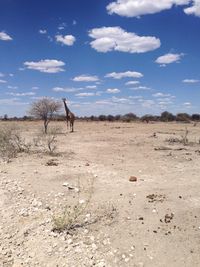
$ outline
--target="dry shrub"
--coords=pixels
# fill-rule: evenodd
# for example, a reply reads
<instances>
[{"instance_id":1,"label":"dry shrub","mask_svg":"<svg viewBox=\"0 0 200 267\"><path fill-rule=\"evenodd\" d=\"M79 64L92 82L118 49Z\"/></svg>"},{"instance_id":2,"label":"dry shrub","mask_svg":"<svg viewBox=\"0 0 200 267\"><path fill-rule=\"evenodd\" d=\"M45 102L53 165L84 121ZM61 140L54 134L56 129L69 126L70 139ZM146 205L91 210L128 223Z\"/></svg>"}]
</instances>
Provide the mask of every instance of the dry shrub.
<instances>
[{"instance_id":1,"label":"dry shrub","mask_svg":"<svg viewBox=\"0 0 200 267\"><path fill-rule=\"evenodd\" d=\"M71 232L81 227L99 222L100 220L104 222L109 225L113 222L116 216L117 212L116 208L108 203L105 205L98 206L97 208L91 210L92 198L94 190L94 178L88 181L87 185L83 186L80 185L80 179L77 180L76 195L74 199L73 197L73 202L75 199L75 204L71 205L65 205L62 210L53 216L53 231L63 232L64 231ZM84 199L86 200L81 199L83 191L84 193Z\"/></svg>"},{"instance_id":2,"label":"dry shrub","mask_svg":"<svg viewBox=\"0 0 200 267\"><path fill-rule=\"evenodd\" d=\"M187 128L186 126L184 133L183 132L183 136L182 134L180 138L174 137L172 137L165 140L171 144L175 143L179 143L184 145L188 145L189 143L188 137L189 131Z\"/></svg>"},{"instance_id":3,"label":"dry shrub","mask_svg":"<svg viewBox=\"0 0 200 267\"><path fill-rule=\"evenodd\" d=\"M66 205L63 210L62 212L53 216L53 225L54 223L53 230L56 231L61 232L65 230L71 230L75 229L79 224L79 226L83 224L84 224L84 220L85 216L88 212L87 213L87 209L91 201L92 195L93 195L94 183L94 179L91 180L89 185L87 189L87 196L85 201L81 200L80 189L80 180L78 177L76 192L77 190L75 204L73 205Z\"/></svg>"},{"instance_id":4,"label":"dry shrub","mask_svg":"<svg viewBox=\"0 0 200 267\"><path fill-rule=\"evenodd\" d=\"M44 134L45 133L38 133L38 134L33 140L34 146L38 149L39 147L40 151L40 152L44 152L50 154L50 155L54 155L56 151L57 147L57 135L59 131L59 129L57 128L51 128L48 133Z\"/></svg>"},{"instance_id":5,"label":"dry shrub","mask_svg":"<svg viewBox=\"0 0 200 267\"><path fill-rule=\"evenodd\" d=\"M14 125L9 126L7 125L2 125L0 128L0 157L4 159L8 160L17 156L18 153L24 152L28 153L30 150L31 145L28 142L27 144L24 138L22 138L21 133L20 133L18 128Z\"/></svg>"}]
</instances>

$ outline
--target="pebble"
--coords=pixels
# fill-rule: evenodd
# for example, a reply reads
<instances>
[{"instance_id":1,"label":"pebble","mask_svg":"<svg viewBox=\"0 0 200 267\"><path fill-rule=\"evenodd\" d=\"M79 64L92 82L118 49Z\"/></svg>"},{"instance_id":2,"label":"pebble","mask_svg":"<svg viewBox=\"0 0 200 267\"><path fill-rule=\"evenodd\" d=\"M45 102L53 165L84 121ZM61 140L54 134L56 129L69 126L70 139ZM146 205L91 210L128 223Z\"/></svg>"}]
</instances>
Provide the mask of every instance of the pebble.
<instances>
[{"instance_id":1,"label":"pebble","mask_svg":"<svg viewBox=\"0 0 200 267\"><path fill-rule=\"evenodd\" d=\"M92 248L93 250L97 250L98 248L96 244L94 243L92 243Z\"/></svg>"},{"instance_id":2,"label":"pebble","mask_svg":"<svg viewBox=\"0 0 200 267\"><path fill-rule=\"evenodd\" d=\"M129 179L130 182L135 182L139 179L135 176L130 176Z\"/></svg>"},{"instance_id":3,"label":"pebble","mask_svg":"<svg viewBox=\"0 0 200 267\"><path fill-rule=\"evenodd\" d=\"M73 242L73 240L72 239L68 239L67 241L68 245L72 244Z\"/></svg>"}]
</instances>

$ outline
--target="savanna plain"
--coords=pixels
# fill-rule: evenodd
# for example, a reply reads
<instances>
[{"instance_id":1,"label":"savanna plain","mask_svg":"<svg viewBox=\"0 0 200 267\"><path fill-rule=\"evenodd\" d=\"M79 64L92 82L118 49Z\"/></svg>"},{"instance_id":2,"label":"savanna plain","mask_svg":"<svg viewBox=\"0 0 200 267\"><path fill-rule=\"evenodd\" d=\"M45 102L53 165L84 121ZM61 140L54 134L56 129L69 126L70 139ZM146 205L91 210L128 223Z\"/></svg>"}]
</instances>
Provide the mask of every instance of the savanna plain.
<instances>
[{"instance_id":1,"label":"savanna plain","mask_svg":"<svg viewBox=\"0 0 200 267\"><path fill-rule=\"evenodd\" d=\"M200 266L200 130L200 124L188 123L164 123L160 122L150 123L135 122L131 123L113 122L75 122L75 131L71 133L64 122L50 122L48 135L41 134L42 122L28 122L14 122L16 130L15 141L17 152L1 160L0 167L0 267L32 267L36 266L45 267L80 267L84 266L113 267L156 267L164 266L177 267L193 267ZM0 122L0 127L8 130L13 122Z\"/></svg>"}]
</instances>

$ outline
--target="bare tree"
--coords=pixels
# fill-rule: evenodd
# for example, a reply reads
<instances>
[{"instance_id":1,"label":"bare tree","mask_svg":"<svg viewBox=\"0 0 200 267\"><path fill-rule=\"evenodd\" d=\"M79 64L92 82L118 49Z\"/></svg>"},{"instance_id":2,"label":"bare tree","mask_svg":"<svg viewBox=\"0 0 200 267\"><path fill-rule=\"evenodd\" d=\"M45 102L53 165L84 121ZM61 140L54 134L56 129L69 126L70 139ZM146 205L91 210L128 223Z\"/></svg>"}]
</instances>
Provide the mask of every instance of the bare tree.
<instances>
[{"instance_id":1,"label":"bare tree","mask_svg":"<svg viewBox=\"0 0 200 267\"><path fill-rule=\"evenodd\" d=\"M46 134L47 132L47 130L49 122L50 122L55 114L56 113L60 110L61 106L61 103L50 98L45 97L41 99L32 103L29 112L30 115L36 118L42 119L44 123L44 128Z\"/></svg>"}]
</instances>

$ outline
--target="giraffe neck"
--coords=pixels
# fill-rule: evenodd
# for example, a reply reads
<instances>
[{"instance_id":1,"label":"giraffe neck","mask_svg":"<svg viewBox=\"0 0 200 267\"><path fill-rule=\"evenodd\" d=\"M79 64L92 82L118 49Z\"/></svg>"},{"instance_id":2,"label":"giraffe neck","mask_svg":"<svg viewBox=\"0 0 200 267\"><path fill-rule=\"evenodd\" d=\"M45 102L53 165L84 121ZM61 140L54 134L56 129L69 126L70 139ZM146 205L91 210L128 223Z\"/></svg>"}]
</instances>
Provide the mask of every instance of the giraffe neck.
<instances>
[{"instance_id":1,"label":"giraffe neck","mask_svg":"<svg viewBox=\"0 0 200 267\"><path fill-rule=\"evenodd\" d=\"M64 105L67 116L70 112L69 108L67 106L66 102L64 100Z\"/></svg>"}]
</instances>

